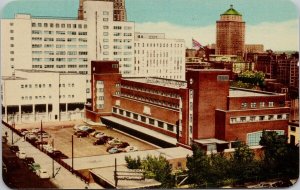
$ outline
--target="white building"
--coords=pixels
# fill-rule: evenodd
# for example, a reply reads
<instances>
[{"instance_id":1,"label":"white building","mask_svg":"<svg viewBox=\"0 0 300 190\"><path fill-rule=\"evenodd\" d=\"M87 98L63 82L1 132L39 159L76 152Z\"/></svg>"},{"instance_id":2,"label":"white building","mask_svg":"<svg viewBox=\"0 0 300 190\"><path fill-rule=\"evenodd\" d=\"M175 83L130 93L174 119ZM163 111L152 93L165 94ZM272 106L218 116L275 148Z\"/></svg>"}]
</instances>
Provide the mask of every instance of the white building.
<instances>
[{"instance_id":1,"label":"white building","mask_svg":"<svg viewBox=\"0 0 300 190\"><path fill-rule=\"evenodd\" d=\"M2 77L1 84L2 116L3 120L10 122L14 121L16 123L27 123L39 121L58 121L80 119L84 117L84 105L86 101L85 85L85 75L81 74L65 73L50 71L42 71L21 69L19 70L15 70L15 76L7 77Z\"/></svg>"},{"instance_id":2,"label":"white building","mask_svg":"<svg viewBox=\"0 0 300 190\"><path fill-rule=\"evenodd\" d=\"M135 55L134 60L134 72L135 76L144 77L157 77L170 79L181 80L185 80L185 44L184 40L176 39L169 39L165 38L165 34L143 33L135 33L135 47L134 51Z\"/></svg>"}]
</instances>

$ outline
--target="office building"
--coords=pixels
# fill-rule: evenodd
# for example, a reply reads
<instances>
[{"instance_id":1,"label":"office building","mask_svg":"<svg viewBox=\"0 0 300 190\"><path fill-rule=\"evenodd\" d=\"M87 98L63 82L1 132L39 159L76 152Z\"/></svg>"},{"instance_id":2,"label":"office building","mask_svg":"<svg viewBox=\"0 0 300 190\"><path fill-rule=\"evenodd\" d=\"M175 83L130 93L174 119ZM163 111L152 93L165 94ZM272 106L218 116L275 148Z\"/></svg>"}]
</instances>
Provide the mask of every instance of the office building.
<instances>
[{"instance_id":1,"label":"office building","mask_svg":"<svg viewBox=\"0 0 300 190\"><path fill-rule=\"evenodd\" d=\"M289 111L289 109L285 104L285 95L260 91L232 88L229 87L229 77L230 71L222 69L187 69L186 74L186 80L184 81L154 77L138 77L124 78L118 73L118 62L110 62L96 61L92 63L92 83L93 87L92 94L92 104L86 107L86 118L97 122L101 121L109 126L117 126L119 130L134 131L142 133L150 138L173 144L189 147L193 142L198 143L210 149L215 147L222 146L230 147L232 142L239 140L244 141L250 145L258 145L259 140L262 130L274 130L281 134L287 135Z\"/></svg>"},{"instance_id":2,"label":"office building","mask_svg":"<svg viewBox=\"0 0 300 190\"><path fill-rule=\"evenodd\" d=\"M242 15L237 11L234 9L232 5L231 5L229 9L221 15L220 20L216 22L216 54L221 55L237 55L242 56L245 50L245 23L242 19Z\"/></svg>"}]
</instances>

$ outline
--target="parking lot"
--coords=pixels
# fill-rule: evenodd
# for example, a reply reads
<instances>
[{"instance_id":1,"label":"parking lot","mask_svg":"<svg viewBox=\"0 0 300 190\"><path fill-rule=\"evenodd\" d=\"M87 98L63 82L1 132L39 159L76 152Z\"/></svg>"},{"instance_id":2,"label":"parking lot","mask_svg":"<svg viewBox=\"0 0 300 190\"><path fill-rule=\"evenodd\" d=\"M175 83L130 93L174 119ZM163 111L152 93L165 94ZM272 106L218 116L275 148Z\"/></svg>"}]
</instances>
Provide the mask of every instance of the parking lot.
<instances>
[{"instance_id":1,"label":"parking lot","mask_svg":"<svg viewBox=\"0 0 300 190\"><path fill-rule=\"evenodd\" d=\"M43 139L44 141L48 141L50 145L54 139L54 148L62 152L69 157L71 157L72 151L72 135L75 133L73 128L75 124L80 124L84 122L78 121L70 122L50 123L43 123L43 130L50 134L50 138ZM100 155L109 154L106 149L109 145L93 145L93 143L97 138L89 136L87 137L83 137L79 138L73 135L74 157L80 157ZM124 142L128 142L132 146L138 147L138 150L145 150L156 149L156 147L151 145L147 143L121 133L112 129L109 129L104 126L90 126L93 128L104 133L108 136L113 136L111 137L117 138ZM41 124L35 123L37 124L24 124L16 126L17 129L21 129L28 128L26 129L35 128L39 128Z\"/></svg>"}]
</instances>

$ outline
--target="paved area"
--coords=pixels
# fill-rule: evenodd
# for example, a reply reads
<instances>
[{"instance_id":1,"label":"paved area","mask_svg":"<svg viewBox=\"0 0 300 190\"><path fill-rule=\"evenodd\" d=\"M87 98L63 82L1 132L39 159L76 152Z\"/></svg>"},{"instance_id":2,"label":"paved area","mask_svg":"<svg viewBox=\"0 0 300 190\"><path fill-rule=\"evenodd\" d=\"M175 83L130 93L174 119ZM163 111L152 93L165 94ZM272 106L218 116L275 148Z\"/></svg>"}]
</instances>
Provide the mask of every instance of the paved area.
<instances>
[{"instance_id":1,"label":"paved area","mask_svg":"<svg viewBox=\"0 0 300 190\"><path fill-rule=\"evenodd\" d=\"M74 133L73 126L76 124L83 124L83 121L72 121L68 122L64 122L58 123L54 122L48 123L43 123L43 130L49 133L51 137L43 140L48 140L48 143L52 143L52 140L54 140L54 145L55 149L57 149L61 151L69 157L71 157L72 151L72 136ZM93 142L97 139L93 137L76 138L78 137L74 136L73 139L74 145L73 143L74 149L74 157L81 157L101 155L110 154L106 152L107 145L93 145ZM156 147L150 144L137 139L112 129L107 129L104 125L99 126L94 125L93 128L106 134L106 135L114 137L120 139L121 141L128 142L130 145L135 146L140 150L147 150L156 149ZM36 123L32 125L25 124L17 125L16 124L16 128L18 129L27 128L25 129L35 128L39 128L41 123Z\"/></svg>"},{"instance_id":2,"label":"paved area","mask_svg":"<svg viewBox=\"0 0 300 190\"><path fill-rule=\"evenodd\" d=\"M84 189L87 187L90 189L100 189L104 188L97 184L88 184L84 183L81 179L77 177L54 161L54 168L55 178L51 178L50 181L56 186L60 189ZM26 153L26 155L34 158L36 163L39 163L43 169L47 170L47 171L52 177L53 167L53 161L49 156L42 152L37 149L27 142L22 140L22 138L15 134L14 135L14 141L16 142L15 145L19 146L20 150L24 150ZM10 145L11 141L11 130L2 125L2 135L4 135L6 131L8 135L8 142Z\"/></svg>"}]
</instances>

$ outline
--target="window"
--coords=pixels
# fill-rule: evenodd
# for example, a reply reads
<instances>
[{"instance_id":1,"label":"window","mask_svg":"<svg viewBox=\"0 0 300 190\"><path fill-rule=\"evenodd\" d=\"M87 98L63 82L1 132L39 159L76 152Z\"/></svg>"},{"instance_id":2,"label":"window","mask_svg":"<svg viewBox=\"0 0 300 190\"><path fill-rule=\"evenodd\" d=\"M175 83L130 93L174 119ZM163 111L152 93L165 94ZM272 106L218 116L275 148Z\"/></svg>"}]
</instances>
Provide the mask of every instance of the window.
<instances>
[{"instance_id":1,"label":"window","mask_svg":"<svg viewBox=\"0 0 300 190\"><path fill-rule=\"evenodd\" d=\"M126 115L127 117L131 117L131 112L126 111Z\"/></svg>"},{"instance_id":2,"label":"window","mask_svg":"<svg viewBox=\"0 0 300 190\"><path fill-rule=\"evenodd\" d=\"M158 121L158 127L163 128L164 127L164 123L160 121Z\"/></svg>"},{"instance_id":3,"label":"window","mask_svg":"<svg viewBox=\"0 0 300 190\"><path fill-rule=\"evenodd\" d=\"M172 131L174 131L174 126L170 124L167 124L167 130Z\"/></svg>"},{"instance_id":4,"label":"window","mask_svg":"<svg viewBox=\"0 0 300 190\"><path fill-rule=\"evenodd\" d=\"M292 127L290 128L292 132L293 130L295 132L296 131L296 127Z\"/></svg>"},{"instance_id":5,"label":"window","mask_svg":"<svg viewBox=\"0 0 300 190\"><path fill-rule=\"evenodd\" d=\"M260 106L261 108L265 107L265 102L260 102Z\"/></svg>"},{"instance_id":6,"label":"window","mask_svg":"<svg viewBox=\"0 0 300 190\"><path fill-rule=\"evenodd\" d=\"M256 108L256 103L252 103L250 104L251 108Z\"/></svg>"},{"instance_id":7,"label":"window","mask_svg":"<svg viewBox=\"0 0 300 190\"><path fill-rule=\"evenodd\" d=\"M274 120L274 115L269 115L268 118L268 120Z\"/></svg>"},{"instance_id":8,"label":"window","mask_svg":"<svg viewBox=\"0 0 300 190\"><path fill-rule=\"evenodd\" d=\"M103 11L103 15L109 15L109 12L107 11Z\"/></svg>"},{"instance_id":9,"label":"window","mask_svg":"<svg viewBox=\"0 0 300 190\"><path fill-rule=\"evenodd\" d=\"M274 107L274 102L269 102L269 107Z\"/></svg>"},{"instance_id":10,"label":"window","mask_svg":"<svg viewBox=\"0 0 300 190\"><path fill-rule=\"evenodd\" d=\"M124 114L124 110L121 110L120 108L119 113L119 114L123 115Z\"/></svg>"},{"instance_id":11,"label":"window","mask_svg":"<svg viewBox=\"0 0 300 190\"><path fill-rule=\"evenodd\" d=\"M103 29L109 29L109 26L103 26Z\"/></svg>"},{"instance_id":12,"label":"window","mask_svg":"<svg viewBox=\"0 0 300 190\"><path fill-rule=\"evenodd\" d=\"M240 122L246 122L246 117L240 117Z\"/></svg>"},{"instance_id":13,"label":"window","mask_svg":"<svg viewBox=\"0 0 300 190\"><path fill-rule=\"evenodd\" d=\"M247 108L247 103L242 103L241 106L241 108Z\"/></svg>"},{"instance_id":14,"label":"window","mask_svg":"<svg viewBox=\"0 0 300 190\"><path fill-rule=\"evenodd\" d=\"M259 120L262 121L264 120L265 116L259 116Z\"/></svg>"},{"instance_id":15,"label":"window","mask_svg":"<svg viewBox=\"0 0 300 190\"><path fill-rule=\"evenodd\" d=\"M108 20L108 18L102 18L104 19L102 20L107 22Z\"/></svg>"},{"instance_id":16,"label":"window","mask_svg":"<svg viewBox=\"0 0 300 190\"><path fill-rule=\"evenodd\" d=\"M283 118L282 115L277 115L277 119L282 119Z\"/></svg>"},{"instance_id":17,"label":"window","mask_svg":"<svg viewBox=\"0 0 300 190\"><path fill-rule=\"evenodd\" d=\"M253 122L256 120L256 116L250 116L250 121Z\"/></svg>"},{"instance_id":18,"label":"window","mask_svg":"<svg viewBox=\"0 0 300 190\"><path fill-rule=\"evenodd\" d=\"M141 120L142 122L146 122L146 117L145 116L141 116Z\"/></svg>"},{"instance_id":19,"label":"window","mask_svg":"<svg viewBox=\"0 0 300 190\"><path fill-rule=\"evenodd\" d=\"M135 114L134 112L133 117L134 119L138 120L138 114Z\"/></svg>"},{"instance_id":20,"label":"window","mask_svg":"<svg viewBox=\"0 0 300 190\"><path fill-rule=\"evenodd\" d=\"M117 108L113 107L113 112L116 113L117 113Z\"/></svg>"},{"instance_id":21,"label":"window","mask_svg":"<svg viewBox=\"0 0 300 190\"><path fill-rule=\"evenodd\" d=\"M230 118L230 123L236 123L236 118Z\"/></svg>"},{"instance_id":22,"label":"window","mask_svg":"<svg viewBox=\"0 0 300 190\"><path fill-rule=\"evenodd\" d=\"M149 124L154 125L154 119L149 118Z\"/></svg>"}]
</instances>

